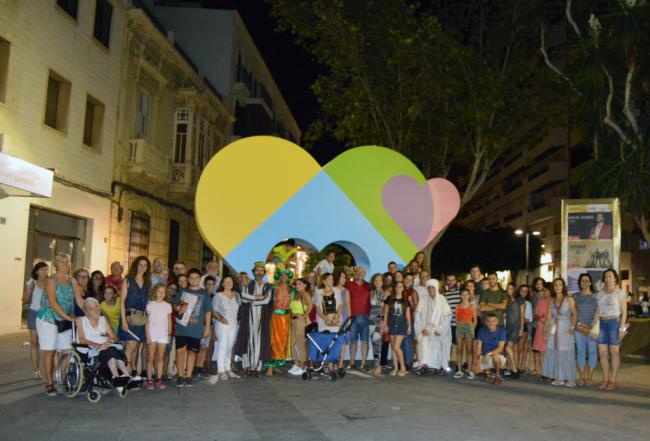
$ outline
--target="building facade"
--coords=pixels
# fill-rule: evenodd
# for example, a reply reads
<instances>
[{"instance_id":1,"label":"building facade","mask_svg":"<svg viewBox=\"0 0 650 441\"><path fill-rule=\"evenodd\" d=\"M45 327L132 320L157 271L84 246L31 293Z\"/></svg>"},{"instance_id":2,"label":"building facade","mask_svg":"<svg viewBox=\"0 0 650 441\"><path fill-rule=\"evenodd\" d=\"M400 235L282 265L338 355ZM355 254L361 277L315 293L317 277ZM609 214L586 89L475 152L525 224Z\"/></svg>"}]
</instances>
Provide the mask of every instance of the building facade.
<instances>
[{"instance_id":1,"label":"building facade","mask_svg":"<svg viewBox=\"0 0 650 441\"><path fill-rule=\"evenodd\" d=\"M122 110L118 124L113 186L116 202L111 213L110 260L130 263L136 256L145 255L151 259L160 258L172 263L177 260L184 260L189 267L201 267L203 255L202 242L193 214L194 195L200 172L207 162L227 141L227 131L233 120L213 86L199 74L198 68L178 44L169 39L166 29L145 9L139 8L137 1L127 13L120 102Z\"/></svg>"},{"instance_id":2,"label":"building facade","mask_svg":"<svg viewBox=\"0 0 650 441\"><path fill-rule=\"evenodd\" d=\"M51 198L9 196L0 199L0 243L4 244L0 258L0 275L4 288L0 294L3 306L0 310L0 333L15 332L21 327L21 300L24 283L34 263L39 260L51 263L57 251L71 254L74 267L106 268L109 252L111 198L121 67L126 6L126 0L22 0L1 3L0 12L0 144L3 153L55 172Z\"/></svg>"}]
</instances>

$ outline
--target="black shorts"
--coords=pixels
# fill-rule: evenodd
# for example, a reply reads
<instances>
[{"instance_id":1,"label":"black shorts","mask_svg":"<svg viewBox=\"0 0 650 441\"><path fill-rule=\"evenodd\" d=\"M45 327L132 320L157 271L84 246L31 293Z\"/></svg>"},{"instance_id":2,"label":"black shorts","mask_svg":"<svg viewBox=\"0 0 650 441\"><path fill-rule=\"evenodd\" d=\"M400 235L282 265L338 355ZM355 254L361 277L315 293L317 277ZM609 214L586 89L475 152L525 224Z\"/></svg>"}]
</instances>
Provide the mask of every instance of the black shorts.
<instances>
[{"instance_id":1,"label":"black shorts","mask_svg":"<svg viewBox=\"0 0 650 441\"><path fill-rule=\"evenodd\" d=\"M175 338L176 350L184 348L192 352L198 352L200 348L200 343L201 339L184 336L176 336Z\"/></svg>"}]
</instances>

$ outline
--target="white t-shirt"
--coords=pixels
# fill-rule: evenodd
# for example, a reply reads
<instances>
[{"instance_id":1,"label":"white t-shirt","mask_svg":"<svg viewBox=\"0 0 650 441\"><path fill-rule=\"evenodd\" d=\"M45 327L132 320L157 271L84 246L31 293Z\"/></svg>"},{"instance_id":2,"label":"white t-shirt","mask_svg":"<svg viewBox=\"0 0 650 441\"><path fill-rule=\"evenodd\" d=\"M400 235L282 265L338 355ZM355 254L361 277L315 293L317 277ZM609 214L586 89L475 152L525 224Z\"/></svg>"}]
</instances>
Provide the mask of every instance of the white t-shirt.
<instances>
[{"instance_id":1,"label":"white t-shirt","mask_svg":"<svg viewBox=\"0 0 650 441\"><path fill-rule=\"evenodd\" d=\"M334 264L326 260L328 259L322 259L316 266L314 269L314 273L315 272L321 276L326 273L333 273L334 271ZM319 268L320 270L320 275L318 272Z\"/></svg>"},{"instance_id":2,"label":"white t-shirt","mask_svg":"<svg viewBox=\"0 0 650 441\"><path fill-rule=\"evenodd\" d=\"M533 312L532 303L526 299L525 304L525 308L524 317L527 322L532 322L533 320Z\"/></svg>"},{"instance_id":3,"label":"white t-shirt","mask_svg":"<svg viewBox=\"0 0 650 441\"><path fill-rule=\"evenodd\" d=\"M212 301L213 311L218 313L228 321L228 326L237 326L237 318L239 306L238 300L236 295L231 299L226 296L223 292L218 292L214 297Z\"/></svg>"},{"instance_id":4,"label":"white t-shirt","mask_svg":"<svg viewBox=\"0 0 650 441\"><path fill-rule=\"evenodd\" d=\"M172 312L172 308L170 304L166 302L160 302L152 301L147 304L146 310L148 314L148 327L150 338L153 340L168 339L172 329L168 329L168 323L169 325L168 317Z\"/></svg>"},{"instance_id":5,"label":"white t-shirt","mask_svg":"<svg viewBox=\"0 0 650 441\"><path fill-rule=\"evenodd\" d=\"M621 289L617 289L612 293L606 293L603 291L598 292L596 295L598 302L599 313L601 317L620 317L621 313L622 313L621 308L620 299L627 299L625 294Z\"/></svg>"}]
</instances>

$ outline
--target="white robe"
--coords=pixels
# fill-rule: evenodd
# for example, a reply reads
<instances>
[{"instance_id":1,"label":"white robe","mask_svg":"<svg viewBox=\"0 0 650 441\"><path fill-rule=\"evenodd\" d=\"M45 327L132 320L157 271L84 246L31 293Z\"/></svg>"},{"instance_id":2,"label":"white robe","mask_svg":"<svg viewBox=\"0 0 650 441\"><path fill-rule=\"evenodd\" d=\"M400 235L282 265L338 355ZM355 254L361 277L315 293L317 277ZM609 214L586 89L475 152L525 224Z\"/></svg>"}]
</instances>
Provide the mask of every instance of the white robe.
<instances>
[{"instance_id":1,"label":"white robe","mask_svg":"<svg viewBox=\"0 0 650 441\"><path fill-rule=\"evenodd\" d=\"M442 368L447 369L449 365L452 338L451 333L451 324L452 312L444 296L437 293L433 299L429 296L426 297L426 304L423 308L422 313L422 329L426 329L430 335L428 336L421 335L419 349L420 360L423 365L427 365L430 368L438 369ZM435 335L436 332L441 335Z\"/></svg>"},{"instance_id":2,"label":"white robe","mask_svg":"<svg viewBox=\"0 0 650 441\"><path fill-rule=\"evenodd\" d=\"M427 288L419 285L415 285L414 288L418 296L418 303L416 308L414 312L414 323L413 327L414 337L418 344L421 340L422 334L422 330L424 326L425 311L428 305L430 297L427 291ZM433 280L436 284L435 288L438 293L438 280Z\"/></svg>"}]
</instances>

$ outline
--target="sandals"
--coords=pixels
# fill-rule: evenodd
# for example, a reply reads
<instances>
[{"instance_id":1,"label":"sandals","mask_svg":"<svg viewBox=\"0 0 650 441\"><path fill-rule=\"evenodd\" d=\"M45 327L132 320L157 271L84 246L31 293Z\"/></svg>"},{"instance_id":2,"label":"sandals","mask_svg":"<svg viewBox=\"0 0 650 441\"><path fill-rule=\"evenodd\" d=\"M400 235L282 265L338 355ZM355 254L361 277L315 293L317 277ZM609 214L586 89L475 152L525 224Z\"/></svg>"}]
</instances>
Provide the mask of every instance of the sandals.
<instances>
[{"instance_id":1,"label":"sandals","mask_svg":"<svg viewBox=\"0 0 650 441\"><path fill-rule=\"evenodd\" d=\"M599 390L603 390L607 389L608 385L609 385L609 381L604 381L598 388Z\"/></svg>"},{"instance_id":2,"label":"sandals","mask_svg":"<svg viewBox=\"0 0 650 441\"><path fill-rule=\"evenodd\" d=\"M613 391L616 390L617 386L616 382L612 381L610 381L605 389L605 390L609 391Z\"/></svg>"},{"instance_id":3,"label":"sandals","mask_svg":"<svg viewBox=\"0 0 650 441\"><path fill-rule=\"evenodd\" d=\"M53 397L57 395L57 393L56 389L53 384L48 384L46 385L45 386L45 395L49 397Z\"/></svg>"}]
</instances>

